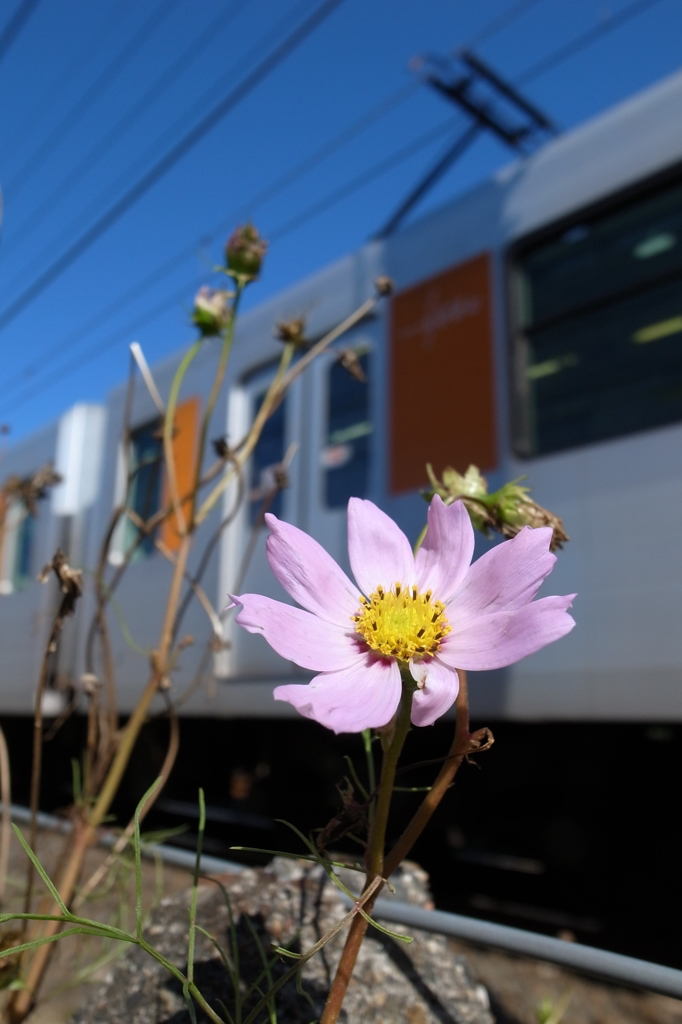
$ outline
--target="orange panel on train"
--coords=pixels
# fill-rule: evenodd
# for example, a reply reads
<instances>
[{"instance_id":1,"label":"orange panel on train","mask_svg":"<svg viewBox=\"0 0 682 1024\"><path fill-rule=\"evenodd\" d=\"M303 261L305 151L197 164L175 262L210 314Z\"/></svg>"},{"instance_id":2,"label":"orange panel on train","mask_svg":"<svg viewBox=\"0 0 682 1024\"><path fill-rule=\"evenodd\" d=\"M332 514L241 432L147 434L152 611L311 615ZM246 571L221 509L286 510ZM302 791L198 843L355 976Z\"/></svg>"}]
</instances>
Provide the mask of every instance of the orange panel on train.
<instances>
[{"instance_id":1,"label":"orange panel on train","mask_svg":"<svg viewBox=\"0 0 682 1024\"><path fill-rule=\"evenodd\" d=\"M178 406L175 416L173 443L173 450L178 493L183 497L187 496L193 487L196 468L198 435L198 422L200 410L200 400L196 397L188 400ZM181 537L178 531L175 516L171 515L164 520L161 531L161 539L171 551L177 551L180 545ZM164 479L163 496L164 506L170 503L171 497L170 488L167 477ZM181 506L186 517L190 514L190 500L186 497Z\"/></svg>"},{"instance_id":2,"label":"orange panel on train","mask_svg":"<svg viewBox=\"0 0 682 1024\"><path fill-rule=\"evenodd\" d=\"M463 473L471 462L483 470L493 469L497 462L496 420L491 301L491 264L489 253L483 253L396 295L392 302L390 337L391 359L391 396L389 414L390 473L389 486L392 493L408 491L427 484L425 464L430 461L438 475L449 465Z\"/></svg>"}]
</instances>

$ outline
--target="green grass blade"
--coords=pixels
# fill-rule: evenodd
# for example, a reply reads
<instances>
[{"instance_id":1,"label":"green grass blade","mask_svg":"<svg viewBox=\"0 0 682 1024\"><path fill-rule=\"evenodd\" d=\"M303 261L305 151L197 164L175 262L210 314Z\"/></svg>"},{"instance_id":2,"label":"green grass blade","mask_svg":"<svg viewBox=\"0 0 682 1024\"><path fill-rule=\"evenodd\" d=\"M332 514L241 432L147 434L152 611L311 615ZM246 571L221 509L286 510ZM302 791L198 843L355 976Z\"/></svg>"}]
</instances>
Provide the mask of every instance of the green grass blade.
<instances>
[{"instance_id":1,"label":"green grass blade","mask_svg":"<svg viewBox=\"0 0 682 1024\"><path fill-rule=\"evenodd\" d=\"M381 925L365 911L361 908L359 908L359 912L370 925L379 931L396 940L401 941L406 944L413 942L413 937L403 935L393 931Z\"/></svg>"},{"instance_id":2,"label":"green grass blade","mask_svg":"<svg viewBox=\"0 0 682 1024\"><path fill-rule=\"evenodd\" d=\"M136 808L134 816L134 834L133 838L135 861L135 880L136 900L135 909L137 938L142 939L142 922L143 918L142 901L141 845L140 832L140 820L142 811L148 799L157 788L162 781L159 776L143 796Z\"/></svg>"},{"instance_id":3,"label":"green grass blade","mask_svg":"<svg viewBox=\"0 0 682 1024\"><path fill-rule=\"evenodd\" d=\"M192 998L189 991L189 980L186 980L183 986L183 996L184 996L190 1018L191 1024L197 1024L196 1012L193 999Z\"/></svg>"},{"instance_id":4,"label":"green grass blade","mask_svg":"<svg viewBox=\"0 0 682 1024\"><path fill-rule=\"evenodd\" d=\"M248 915L244 915L247 926L255 943L260 957L268 988L268 992L264 995L268 996L272 990L273 986L273 980L268 958L253 923ZM273 998L267 1005L268 1014L270 1019L270 1024L277 1024L277 1017Z\"/></svg>"},{"instance_id":5,"label":"green grass blade","mask_svg":"<svg viewBox=\"0 0 682 1024\"><path fill-rule=\"evenodd\" d=\"M234 845L229 847L229 851L246 852L253 852L290 859L299 860L305 860L314 863L319 863L332 867L344 868L350 870L357 871L364 874L366 869L358 863L352 864L341 862L333 861L323 857L319 853L314 856L301 853L293 853L268 849Z\"/></svg>"},{"instance_id":6,"label":"green grass blade","mask_svg":"<svg viewBox=\"0 0 682 1024\"><path fill-rule=\"evenodd\" d=\"M364 786L360 781L352 760L349 755L344 755L344 760L346 763L354 783L357 788L365 800L369 800L369 796L368 792Z\"/></svg>"},{"instance_id":7,"label":"green grass blade","mask_svg":"<svg viewBox=\"0 0 682 1024\"><path fill-rule=\"evenodd\" d=\"M189 917L188 954L187 960L188 964L188 983L193 983L195 945L198 886L200 871L200 866L206 818L204 793L201 787L198 792L199 806L199 821L195 863Z\"/></svg>"},{"instance_id":8,"label":"green grass blade","mask_svg":"<svg viewBox=\"0 0 682 1024\"><path fill-rule=\"evenodd\" d=\"M12 827L21 845L48 889L57 905L65 916L69 913L67 908L55 886L35 854L30 847L17 825L13 823Z\"/></svg>"}]
</instances>

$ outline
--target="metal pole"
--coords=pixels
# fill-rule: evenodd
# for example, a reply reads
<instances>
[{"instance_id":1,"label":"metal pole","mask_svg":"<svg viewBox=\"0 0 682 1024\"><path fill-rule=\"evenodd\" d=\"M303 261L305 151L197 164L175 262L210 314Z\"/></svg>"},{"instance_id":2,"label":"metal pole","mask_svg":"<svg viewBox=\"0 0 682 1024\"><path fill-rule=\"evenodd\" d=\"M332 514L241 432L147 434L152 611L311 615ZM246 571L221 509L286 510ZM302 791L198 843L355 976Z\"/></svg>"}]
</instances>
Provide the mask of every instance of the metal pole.
<instances>
[{"instance_id":1,"label":"metal pole","mask_svg":"<svg viewBox=\"0 0 682 1024\"><path fill-rule=\"evenodd\" d=\"M420 199L470 145L478 135L480 130L480 125L475 123L459 136L413 189L386 223L374 237L378 239L386 238L393 233Z\"/></svg>"},{"instance_id":2,"label":"metal pole","mask_svg":"<svg viewBox=\"0 0 682 1024\"><path fill-rule=\"evenodd\" d=\"M682 970L516 928L438 910L428 910L403 902L382 898L376 901L373 913L378 920L413 927L425 931L452 936L475 944L498 949L566 967L607 981L682 999ZM142 844L143 855L158 857L191 870L195 863L195 853L159 844ZM213 857L202 857L203 873L230 874L243 870L243 865ZM38 813L38 825L70 832L71 823L47 814ZM30 820L30 809L11 805L14 820ZM103 845L112 846L118 837L104 833L101 840ZM341 899L351 905L343 893Z\"/></svg>"}]
</instances>

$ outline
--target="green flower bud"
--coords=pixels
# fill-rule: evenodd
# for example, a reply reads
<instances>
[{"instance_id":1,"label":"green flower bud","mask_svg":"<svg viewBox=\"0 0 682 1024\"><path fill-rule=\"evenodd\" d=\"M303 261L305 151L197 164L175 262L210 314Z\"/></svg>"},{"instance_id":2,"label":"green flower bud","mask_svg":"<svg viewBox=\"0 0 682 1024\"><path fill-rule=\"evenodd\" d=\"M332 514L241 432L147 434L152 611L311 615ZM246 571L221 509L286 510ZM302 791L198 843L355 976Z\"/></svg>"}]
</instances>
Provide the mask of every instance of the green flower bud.
<instances>
[{"instance_id":1,"label":"green flower bud","mask_svg":"<svg viewBox=\"0 0 682 1024\"><path fill-rule=\"evenodd\" d=\"M259 277L263 258L267 250L267 242L261 238L257 230L250 222L237 228L226 244L225 252L226 268L236 277L241 278L244 284Z\"/></svg>"},{"instance_id":2,"label":"green flower bud","mask_svg":"<svg viewBox=\"0 0 682 1024\"><path fill-rule=\"evenodd\" d=\"M195 297L193 310L191 319L203 336L208 337L220 334L230 321L232 314L229 300L231 293L224 290L216 290L206 286L202 286Z\"/></svg>"},{"instance_id":3,"label":"green flower bud","mask_svg":"<svg viewBox=\"0 0 682 1024\"><path fill-rule=\"evenodd\" d=\"M488 493L488 484L476 466L471 465L463 476L450 467L444 469L441 481L436 476L431 465L427 464L427 473L432 487L422 492L428 501L437 492L447 505L460 499L468 509L474 527L487 536L493 530L509 538L514 537L525 525L535 528L549 526L554 530L550 547L552 551L560 549L569 538L566 533L561 519L535 502L530 496L530 489L517 480L506 484L496 492Z\"/></svg>"}]
</instances>

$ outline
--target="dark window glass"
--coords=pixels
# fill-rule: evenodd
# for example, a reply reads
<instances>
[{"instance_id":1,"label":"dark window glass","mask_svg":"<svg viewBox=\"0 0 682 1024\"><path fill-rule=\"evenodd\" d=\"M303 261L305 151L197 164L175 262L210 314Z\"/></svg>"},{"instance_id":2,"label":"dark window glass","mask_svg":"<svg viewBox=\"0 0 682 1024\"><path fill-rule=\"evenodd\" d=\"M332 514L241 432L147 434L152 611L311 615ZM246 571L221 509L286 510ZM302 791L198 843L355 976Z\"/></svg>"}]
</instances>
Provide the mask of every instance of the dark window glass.
<instances>
[{"instance_id":1,"label":"dark window glass","mask_svg":"<svg viewBox=\"0 0 682 1024\"><path fill-rule=\"evenodd\" d=\"M161 500L163 445L160 421L155 421L135 430L131 436L131 469L133 476L129 497L129 507L145 522L161 508ZM158 531L154 531L143 539L137 550L140 555L148 555L155 551L154 541ZM133 531L129 531L128 545L136 534L134 524L130 523Z\"/></svg>"},{"instance_id":2,"label":"dark window glass","mask_svg":"<svg viewBox=\"0 0 682 1024\"><path fill-rule=\"evenodd\" d=\"M18 526L15 568L14 573L14 589L21 589L28 583L32 575L31 569L34 535L35 517L27 511L23 516Z\"/></svg>"},{"instance_id":3,"label":"dark window glass","mask_svg":"<svg viewBox=\"0 0 682 1024\"><path fill-rule=\"evenodd\" d=\"M367 492L369 480L370 445L372 429L370 417L368 384L355 378L339 363L335 363L330 368L329 381L328 419L326 443L322 453L322 460L325 471L325 498L327 506L333 508L344 507L351 496L364 497ZM359 362L365 376L369 376L369 354L359 354Z\"/></svg>"},{"instance_id":4,"label":"dark window glass","mask_svg":"<svg viewBox=\"0 0 682 1024\"><path fill-rule=\"evenodd\" d=\"M282 513L282 492L277 485L277 473L283 461L285 453L285 422L286 398L266 422L254 450L251 461L250 515L251 525L255 524L262 511L268 511L280 517ZM254 398L252 415L255 419L267 392L265 389Z\"/></svg>"},{"instance_id":5,"label":"dark window glass","mask_svg":"<svg viewBox=\"0 0 682 1024\"><path fill-rule=\"evenodd\" d=\"M682 420L682 186L678 185L652 196L632 201L628 207L578 224L521 255L518 261L519 287L519 329L517 340L518 451L530 455L556 451Z\"/></svg>"}]
</instances>

